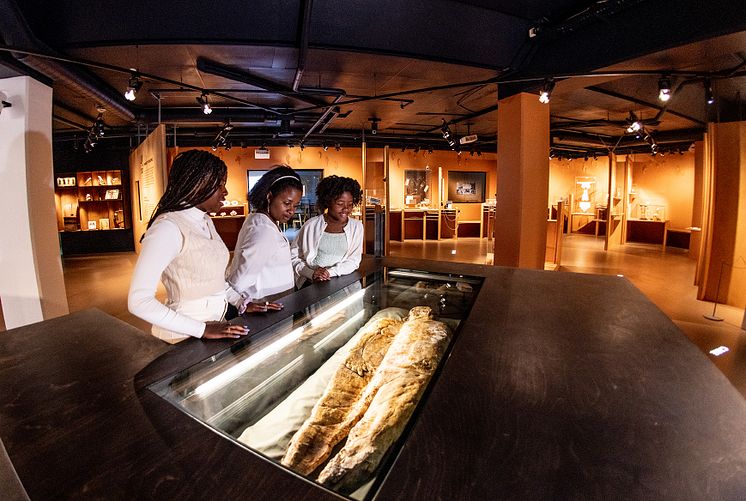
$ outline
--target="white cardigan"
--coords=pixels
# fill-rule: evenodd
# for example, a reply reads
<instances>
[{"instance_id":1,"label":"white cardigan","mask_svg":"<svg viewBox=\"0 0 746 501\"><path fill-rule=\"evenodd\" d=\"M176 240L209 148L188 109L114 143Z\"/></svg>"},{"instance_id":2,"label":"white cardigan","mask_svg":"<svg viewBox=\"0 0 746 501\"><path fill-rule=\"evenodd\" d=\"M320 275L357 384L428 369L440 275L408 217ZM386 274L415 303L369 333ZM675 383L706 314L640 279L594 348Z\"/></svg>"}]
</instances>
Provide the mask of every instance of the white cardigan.
<instances>
[{"instance_id":1,"label":"white cardigan","mask_svg":"<svg viewBox=\"0 0 746 501\"><path fill-rule=\"evenodd\" d=\"M299 231L291 246L291 258L293 269L295 273L295 284L299 289L306 280L311 280L315 269L310 266L317 254L319 242L327 226L323 215L319 215L308 220ZM336 264L326 269L331 276L339 276L351 273L359 267L363 248L363 223L356 219L349 218L344 230L347 239L348 247L344 257Z\"/></svg>"}]
</instances>

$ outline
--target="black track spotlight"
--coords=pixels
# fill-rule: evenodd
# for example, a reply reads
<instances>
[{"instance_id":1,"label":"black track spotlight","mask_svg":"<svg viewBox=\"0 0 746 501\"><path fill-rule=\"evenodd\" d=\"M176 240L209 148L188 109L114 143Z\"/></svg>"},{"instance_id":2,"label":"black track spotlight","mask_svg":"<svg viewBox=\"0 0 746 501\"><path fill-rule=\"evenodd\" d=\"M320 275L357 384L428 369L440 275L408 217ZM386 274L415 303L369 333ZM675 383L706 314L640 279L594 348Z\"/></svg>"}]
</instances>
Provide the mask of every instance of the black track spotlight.
<instances>
[{"instance_id":1,"label":"black track spotlight","mask_svg":"<svg viewBox=\"0 0 746 501\"><path fill-rule=\"evenodd\" d=\"M707 77L703 82L704 87L705 91L705 100L708 105L714 104L715 100L712 87L711 80Z\"/></svg>"},{"instance_id":2,"label":"black track spotlight","mask_svg":"<svg viewBox=\"0 0 746 501\"><path fill-rule=\"evenodd\" d=\"M203 92L200 97L197 97L196 100L205 115L208 115L212 113L212 109L209 101L207 93Z\"/></svg>"},{"instance_id":3,"label":"black track spotlight","mask_svg":"<svg viewBox=\"0 0 746 501\"><path fill-rule=\"evenodd\" d=\"M554 88L555 84L553 78L546 78L543 83L543 85L539 95L539 102L543 104L548 104L551 98L551 94Z\"/></svg>"},{"instance_id":4,"label":"black track spotlight","mask_svg":"<svg viewBox=\"0 0 746 501\"><path fill-rule=\"evenodd\" d=\"M671 97L671 83L670 78L664 75L659 79L658 84L659 92L658 99L662 102L668 102Z\"/></svg>"},{"instance_id":5,"label":"black track spotlight","mask_svg":"<svg viewBox=\"0 0 746 501\"><path fill-rule=\"evenodd\" d=\"M375 135L376 133L377 135L378 127L378 123L381 119L374 117L372 117L368 119L370 121L371 125L371 134Z\"/></svg>"},{"instance_id":6,"label":"black track spotlight","mask_svg":"<svg viewBox=\"0 0 746 501\"><path fill-rule=\"evenodd\" d=\"M128 87L124 94L125 99L129 101L133 101L136 99L136 95L142 86L142 82L140 78L136 73L132 73L128 83Z\"/></svg>"},{"instance_id":7,"label":"black track spotlight","mask_svg":"<svg viewBox=\"0 0 746 501\"><path fill-rule=\"evenodd\" d=\"M629 116L626 120L627 125L626 132L632 134L637 134L643 127L642 123L635 114L634 112L630 111Z\"/></svg>"},{"instance_id":8,"label":"black track spotlight","mask_svg":"<svg viewBox=\"0 0 746 501\"><path fill-rule=\"evenodd\" d=\"M455 150L457 145L453 135L446 121L444 119L442 127L441 125L441 130L443 137L446 141L451 149Z\"/></svg>"},{"instance_id":9,"label":"black track spotlight","mask_svg":"<svg viewBox=\"0 0 746 501\"><path fill-rule=\"evenodd\" d=\"M325 142L322 142L322 149L325 151L327 151L329 147Z\"/></svg>"},{"instance_id":10,"label":"black track spotlight","mask_svg":"<svg viewBox=\"0 0 746 501\"><path fill-rule=\"evenodd\" d=\"M341 145L340 143L336 143L335 146L335 150L337 151L341 151Z\"/></svg>"}]
</instances>

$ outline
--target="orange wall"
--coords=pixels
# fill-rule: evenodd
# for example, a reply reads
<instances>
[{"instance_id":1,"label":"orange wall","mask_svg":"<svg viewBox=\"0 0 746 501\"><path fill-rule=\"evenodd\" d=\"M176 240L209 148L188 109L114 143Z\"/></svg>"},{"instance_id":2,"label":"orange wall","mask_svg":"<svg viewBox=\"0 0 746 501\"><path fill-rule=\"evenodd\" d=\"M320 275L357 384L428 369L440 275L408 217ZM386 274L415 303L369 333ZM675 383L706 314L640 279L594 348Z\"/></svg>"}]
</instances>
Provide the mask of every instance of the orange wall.
<instances>
[{"instance_id":1,"label":"orange wall","mask_svg":"<svg viewBox=\"0 0 746 501\"><path fill-rule=\"evenodd\" d=\"M691 226L692 220L694 189L694 153L687 152L682 155L677 154L653 157L647 154L633 155L631 159L633 165L632 182L638 194L638 200L643 203L665 205L667 218L672 228L685 228ZM549 203L554 204L558 199L568 197L573 190L576 176L596 176L596 203L605 204L608 196L608 157L600 157L596 160L590 159L586 161L581 159L567 160L551 159L550 165ZM619 157L618 161L623 161L623 157Z\"/></svg>"},{"instance_id":2,"label":"orange wall","mask_svg":"<svg viewBox=\"0 0 746 501\"><path fill-rule=\"evenodd\" d=\"M670 154L664 156L632 155L632 178L633 190L637 191L639 203L666 205L666 217L670 222L669 227L674 228L686 228L692 225L692 217L694 198L694 154L687 151L684 155Z\"/></svg>"},{"instance_id":3,"label":"orange wall","mask_svg":"<svg viewBox=\"0 0 746 501\"><path fill-rule=\"evenodd\" d=\"M582 159L564 160L551 159L549 163L550 172L549 179L549 196L548 205L554 205L560 198L570 203L570 195L575 191L575 177L596 177L595 203L605 205L608 197L608 156L585 161Z\"/></svg>"},{"instance_id":4,"label":"orange wall","mask_svg":"<svg viewBox=\"0 0 746 501\"><path fill-rule=\"evenodd\" d=\"M442 167L443 177L447 186L448 171L482 171L487 173L485 195L486 199L494 198L496 190L496 155L492 153L484 153L480 156L473 156L467 153L458 154L450 151L435 151L431 154L425 151L415 152L411 150L389 149L390 161L390 198L391 208L402 208L404 204L404 170L424 170L429 167L431 171L431 207L436 207L439 189L438 182L438 168ZM461 211L459 217L463 220L477 220L481 218L481 203L467 203L453 205ZM447 187L442 199L444 204L447 199Z\"/></svg>"},{"instance_id":5,"label":"orange wall","mask_svg":"<svg viewBox=\"0 0 746 501\"><path fill-rule=\"evenodd\" d=\"M254 159L255 147L240 148L235 147L230 150L219 149L213 153L225 161L229 170L227 188L229 193L227 199L247 203L247 170L265 170L278 163L285 163L296 169L323 169L324 176L335 175L350 177L362 182L361 150L357 148L342 148L339 152L331 148L326 151L319 147L307 147L302 150L298 147L269 147L271 157L268 161ZM449 170L475 171L483 171L487 173L486 198L494 198L496 190L496 155L492 153L484 153L480 156L472 156L466 153L458 154L448 151L435 151L431 154L424 151L416 152L391 148L389 152L390 160L390 199L392 208L402 208L404 204L404 170L424 170L429 166L431 170L431 206L435 207L438 195L438 167L442 167L444 180L447 180ZM454 205L461 210L460 218L464 220L478 220L481 216L481 205L477 203ZM383 148L369 148L366 153L369 164L383 161ZM210 148L197 148L210 151Z\"/></svg>"},{"instance_id":6,"label":"orange wall","mask_svg":"<svg viewBox=\"0 0 746 501\"><path fill-rule=\"evenodd\" d=\"M285 163L296 169L323 169L325 176L336 175L354 178L361 182L361 159L360 150L356 148L344 148L338 151L331 148L325 152L321 147L315 148L306 147L302 150L298 147L291 148L285 147L270 147L270 159L266 160L254 159L254 151L258 148L252 147L243 148L235 147L230 150L219 149L213 153L220 157L228 167L228 180L226 186L228 192L227 199L247 203L247 170L266 170L277 164ZM194 148L199 149L211 151L211 148Z\"/></svg>"}]
</instances>

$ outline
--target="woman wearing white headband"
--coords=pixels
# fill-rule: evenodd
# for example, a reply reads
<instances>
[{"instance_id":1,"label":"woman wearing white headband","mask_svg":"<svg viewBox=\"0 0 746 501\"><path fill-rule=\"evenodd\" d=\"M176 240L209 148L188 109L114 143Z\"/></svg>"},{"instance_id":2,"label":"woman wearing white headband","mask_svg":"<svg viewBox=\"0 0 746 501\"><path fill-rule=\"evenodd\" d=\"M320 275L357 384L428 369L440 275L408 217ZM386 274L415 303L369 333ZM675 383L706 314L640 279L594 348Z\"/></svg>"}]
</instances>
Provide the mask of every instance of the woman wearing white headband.
<instances>
[{"instance_id":1,"label":"woman wearing white headband","mask_svg":"<svg viewBox=\"0 0 746 501\"><path fill-rule=\"evenodd\" d=\"M274 167L259 179L249 194L249 201L254 212L247 217L239 233L233 258L227 273L228 281L234 289L250 300L246 312L258 312L281 309L282 305L271 300L294 288L294 275L291 263L290 244L279 228L279 224L286 223L292 218L301 199L303 186L297 173L289 166L280 165Z\"/></svg>"}]
</instances>

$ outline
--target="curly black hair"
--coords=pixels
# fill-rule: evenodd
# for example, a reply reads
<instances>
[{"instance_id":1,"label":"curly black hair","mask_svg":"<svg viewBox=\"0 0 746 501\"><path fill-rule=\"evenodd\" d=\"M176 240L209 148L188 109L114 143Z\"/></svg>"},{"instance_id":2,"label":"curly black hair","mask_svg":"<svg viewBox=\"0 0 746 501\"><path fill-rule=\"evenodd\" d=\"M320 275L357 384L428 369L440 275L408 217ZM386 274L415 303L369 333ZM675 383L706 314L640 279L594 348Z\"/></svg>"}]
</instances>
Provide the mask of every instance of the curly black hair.
<instances>
[{"instance_id":1,"label":"curly black hair","mask_svg":"<svg viewBox=\"0 0 746 501\"><path fill-rule=\"evenodd\" d=\"M277 195L287 188L291 187L303 191L303 186L299 176L290 166L282 164L274 166L258 180L248 195L248 199L252 209L258 212L267 212L269 204L268 195L270 192L273 197Z\"/></svg>"},{"instance_id":2,"label":"curly black hair","mask_svg":"<svg viewBox=\"0 0 746 501\"><path fill-rule=\"evenodd\" d=\"M157 217L162 214L191 208L207 200L227 178L227 166L223 160L209 152L202 150L188 150L177 155L173 162L169 173L167 186L155 209L146 227L149 228Z\"/></svg>"},{"instance_id":3,"label":"curly black hair","mask_svg":"<svg viewBox=\"0 0 746 501\"><path fill-rule=\"evenodd\" d=\"M362 191L360 185L357 180L347 177L343 177L335 175L331 175L322 179L318 184L316 188L317 202L317 208L321 214L332 205L332 203L344 193L349 192L353 199L353 204L356 205L360 203L362 196Z\"/></svg>"}]
</instances>

